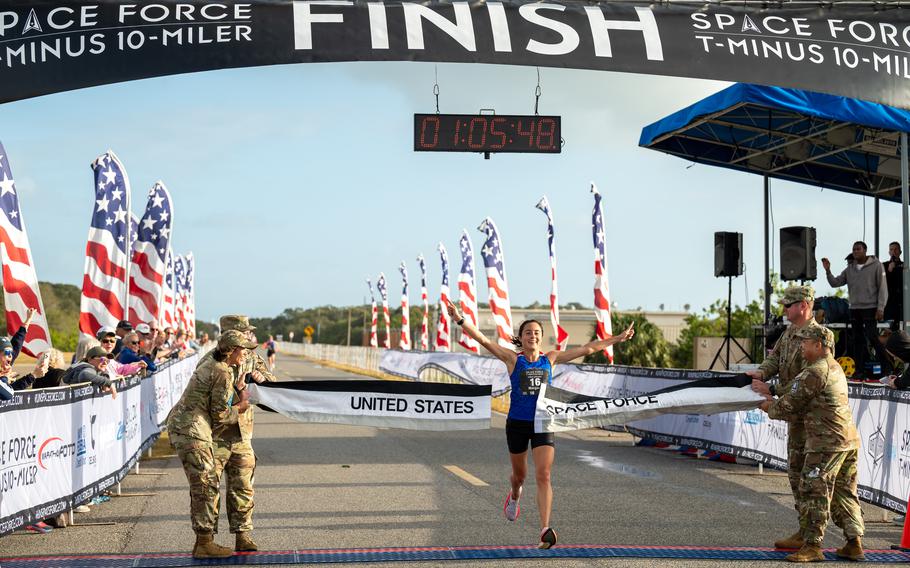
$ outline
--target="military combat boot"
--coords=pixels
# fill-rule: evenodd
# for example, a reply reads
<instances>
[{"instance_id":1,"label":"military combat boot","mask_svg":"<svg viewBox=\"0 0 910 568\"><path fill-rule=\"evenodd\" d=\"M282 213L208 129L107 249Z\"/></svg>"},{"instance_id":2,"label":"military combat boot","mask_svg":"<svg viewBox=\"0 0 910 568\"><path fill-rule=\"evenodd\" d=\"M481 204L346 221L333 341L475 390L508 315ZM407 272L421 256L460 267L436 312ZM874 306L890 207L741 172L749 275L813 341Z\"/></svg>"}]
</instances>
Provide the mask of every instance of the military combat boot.
<instances>
[{"instance_id":1,"label":"military combat boot","mask_svg":"<svg viewBox=\"0 0 910 568\"><path fill-rule=\"evenodd\" d=\"M236 532L235 551L239 552L244 551L258 551L258 546L252 539L249 532Z\"/></svg>"},{"instance_id":2,"label":"military combat boot","mask_svg":"<svg viewBox=\"0 0 910 568\"><path fill-rule=\"evenodd\" d=\"M775 548L780 549L800 549L805 543L800 531L799 531L784 539L779 540L774 543Z\"/></svg>"},{"instance_id":3,"label":"military combat boot","mask_svg":"<svg viewBox=\"0 0 910 568\"><path fill-rule=\"evenodd\" d=\"M847 538L847 540L844 546L836 550L837 557L857 561L865 561L864 551L862 545L861 537Z\"/></svg>"},{"instance_id":4,"label":"military combat boot","mask_svg":"<svg viewBox=\"0 0 910 568\"><path fill-rule=\"evenodd\" d=\"M226 558L233 555L233 551L229 548L220 546L214 542L212 534L196 534L196 542L193 551L193 557L197 559L216 558Z\"/></svg>"},{"instance_id":5,"label":"military combat boot","mask_svg":"<svg viewBox=\"0 0 910 568\"><path fill-rule=\"evenodd\" d=\"M786 557L786 560L792 562L809 562L824 561L824 555L819 544L806 543L795 553L791 554Z\"/></svg>"}]
</instances>

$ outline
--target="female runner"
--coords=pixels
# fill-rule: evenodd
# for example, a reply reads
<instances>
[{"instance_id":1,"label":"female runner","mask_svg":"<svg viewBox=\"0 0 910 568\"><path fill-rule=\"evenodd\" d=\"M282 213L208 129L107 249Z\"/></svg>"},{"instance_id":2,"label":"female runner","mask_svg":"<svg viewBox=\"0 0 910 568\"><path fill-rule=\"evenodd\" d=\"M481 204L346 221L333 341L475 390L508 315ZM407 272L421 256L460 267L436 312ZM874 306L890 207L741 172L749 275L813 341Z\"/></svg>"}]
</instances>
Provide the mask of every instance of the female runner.
<instances>
[{"instance_id":1,"label":"female runner","mask_svg":"<svg viewBox=\"0 0 910 568\"><path fill-rule=\"evenodd\" d=\"M507 349L490 340L471 324L465 321L460 309L447 300L447 311L456 323L462 327L463 332L477 341L494 356L504 362L509 373L511 385L510 406L506 424L506 435L511 463L510 489L504 502L504 514L509 521L516 520L520 512L519 502L527 470L527 455L529 442L533 457L537 487L537 500L541 529L538 548L549 549L557 543L557 535L553 528L549 526L552 501L550 474L555 455L555 438L553 433L534 433L534 417L540 385L544 382L551 384L553 364L564 363L601 351L612 345L632 339L634 332L632 325L620 334L563 351L551 351L545 354L541 353L542 325L536 320L526 320L520 325L518 335L511 339L517 350Z\"/></svg>"}]
</instances>

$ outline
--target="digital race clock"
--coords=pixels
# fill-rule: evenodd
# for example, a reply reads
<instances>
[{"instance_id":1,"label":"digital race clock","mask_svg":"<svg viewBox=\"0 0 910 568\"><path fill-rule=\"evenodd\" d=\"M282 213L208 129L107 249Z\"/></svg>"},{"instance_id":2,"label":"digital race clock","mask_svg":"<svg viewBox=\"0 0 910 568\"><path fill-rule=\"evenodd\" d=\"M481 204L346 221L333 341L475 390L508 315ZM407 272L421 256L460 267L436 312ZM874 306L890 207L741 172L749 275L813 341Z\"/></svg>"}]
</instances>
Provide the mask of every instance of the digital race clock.
<instances>
[{"instance_id":1,"label":"digital race clock","mask_svg":"<svg viewBox=\"0 0 910 568\"><path fill-rule=\"evenodd\" d=\"M414 151L441 151L498 153L502 152L523 153L561 153L561 125L559 116L521 115L496 115L414 114Z\"/></svg>"}]
</instances>

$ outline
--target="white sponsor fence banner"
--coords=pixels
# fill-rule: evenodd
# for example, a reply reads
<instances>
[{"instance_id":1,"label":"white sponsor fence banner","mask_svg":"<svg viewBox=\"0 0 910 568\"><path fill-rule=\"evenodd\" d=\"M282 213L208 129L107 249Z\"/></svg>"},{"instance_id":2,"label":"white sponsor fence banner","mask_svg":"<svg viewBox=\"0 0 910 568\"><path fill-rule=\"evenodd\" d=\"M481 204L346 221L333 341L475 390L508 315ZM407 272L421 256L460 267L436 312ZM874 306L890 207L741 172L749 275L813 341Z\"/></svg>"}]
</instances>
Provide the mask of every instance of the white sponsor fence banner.
<instances>
[{"instance_id":1,"label":"white sponsor fence banner","mask_svg":"<svg viewBox=\"0 0 910 568\"><path fill-rule=\"evenodd\" d=\"M860 496L864 501L904 514L910 490L910 391L894 391L884 387L850 384L850 404L861 438L858 467ZM754 460L784 470L787 464L787 423L769 419L765 412L755 409L712 414L666 414L607 428L627 431L637 436L670 444L729 454ZM680 383L731 375L727 373L598 365L562 364L555 368L552 386L562 390L603 399L619 399L644 396ZM459 353L405 353L398 351L384 351L379 367L382 372L416 381L438 381L491 384L494 396L510 390L505 365L493 358Z\"/></svg>"},{"instance_id":2,"label":"white sponsor fence banner","mask_svg":"<svg viewBox=\"0 0 910 568\"><path fill-rule=\"evenodd\" d=\"M89 500L122 479L139 458L141 452L155 441L170 410L179 399L195 368L199 356L192 356L167 366L146 379L132 378L125 380L116 399L90 385L52 389L17 391L11 400L0 403L0 536L42 519L59 514Z\"/></svg>"},{"instance_id":3,"label":"white sponsor fence banner","mask_svg":"<svg viewBox=\"0 0 910 568\"><path fill-rule=\"evenodd\" d=\"M491 403L490 386L388 381L362 380L358 381L288 381L250 385L251 401L262 405L297 421L375 426L437 431L486 429L490 427Z\"/></svg>"}]
</instances>

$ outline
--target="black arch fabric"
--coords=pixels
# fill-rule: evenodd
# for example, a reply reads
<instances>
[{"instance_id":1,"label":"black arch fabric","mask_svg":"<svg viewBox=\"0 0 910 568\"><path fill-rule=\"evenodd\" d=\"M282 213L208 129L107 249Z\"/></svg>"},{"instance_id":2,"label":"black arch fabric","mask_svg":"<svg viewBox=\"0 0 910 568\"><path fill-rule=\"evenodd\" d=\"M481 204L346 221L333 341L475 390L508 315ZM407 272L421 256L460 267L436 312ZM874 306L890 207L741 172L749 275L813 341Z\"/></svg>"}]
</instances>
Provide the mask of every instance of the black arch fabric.
<instances>
[{"instance_id":1,"label":"black arch fabric","mask_svg":"<svg viewBox=\"0 0 910 568\"><path fill-rule=\"evenodd\" d=\"M511 64L607 70L748 82L832 93L902 107L910 107L910 11L878 4L800 3L772 5L756 2L731 3L649 3L632 1L539 3L522 0L502 2L401 2L260 0L247 2L161 1L35 2L22 0L0 2L0 103L84 87L150 77L213 69L307 62L405 60Z\"/></svg>"}]
</instances>

